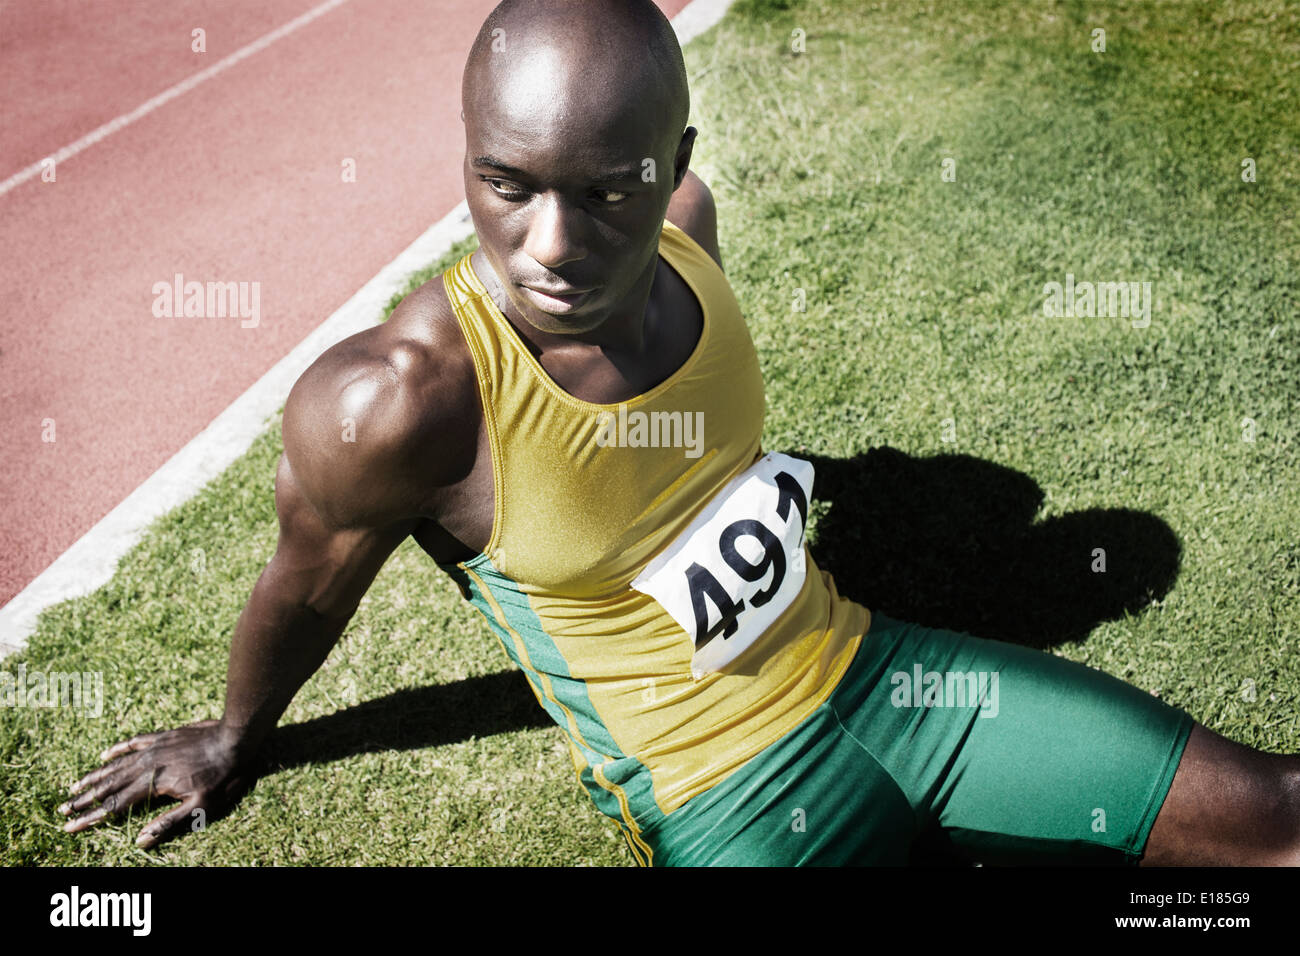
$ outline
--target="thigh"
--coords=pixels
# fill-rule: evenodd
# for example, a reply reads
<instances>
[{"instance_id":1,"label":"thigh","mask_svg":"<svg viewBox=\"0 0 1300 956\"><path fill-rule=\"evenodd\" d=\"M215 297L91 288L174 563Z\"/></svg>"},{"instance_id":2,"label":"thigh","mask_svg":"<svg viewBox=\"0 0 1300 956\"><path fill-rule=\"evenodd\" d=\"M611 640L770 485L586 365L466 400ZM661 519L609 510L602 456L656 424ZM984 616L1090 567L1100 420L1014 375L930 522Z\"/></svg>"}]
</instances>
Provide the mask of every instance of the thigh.
<instances>
[{"instance_id":1,"label":"thigh","mask_svg":"<svg viewBox=\"0 0 1300 956\"><path fill-rule=\"evenodd\" d=\"M1103 672L1028 648L900 622L876 612L853 663L829 700L801 725L723 781L644 831L656 865L899 865L940 855L987 863L1136 863L1172 782L1193 723L1188 715Z\"/></svg>"},{"instance_id":2,"label":"thigh","mask_svg":"<svg viewBox=\"0 0 1300 956\"><path fill-rule=\"evenodd\" d=\"M916 829L915 812L888 773L843 730L825 703L803 723L724 780L641 832L652 851L652 864L670 866L730 865L734 866L849 865L853 864L906 865Z\"/></svg>"},{"instance_id":3,"label":"thigh","mask_svg":"<svg viewBox=\"0 0 1300 956\"><path fill-rule=\"evenodd\" d=\"M1300 755L1285 755L1262 752L1230 740L1197 724L1188 742L1172 786L1153 827L1142 863L1149 865L1300 865Z\"/></svg>"},{"instance_id":4,"label":"thigh","mask_svg":"<svg viewBox=\"0 0 1300 956\"><path fill-rule=\"evenodd\" d=\"M874 612L865 660L872 669L839 687L829 702L844 727L883 767L913 806L923 832L936 832L970 859L982 862L1136 863L1171 784L1193 723L1188 715L1103 672L1029 648L900 622Z\"/></svg>"}]
</instances>

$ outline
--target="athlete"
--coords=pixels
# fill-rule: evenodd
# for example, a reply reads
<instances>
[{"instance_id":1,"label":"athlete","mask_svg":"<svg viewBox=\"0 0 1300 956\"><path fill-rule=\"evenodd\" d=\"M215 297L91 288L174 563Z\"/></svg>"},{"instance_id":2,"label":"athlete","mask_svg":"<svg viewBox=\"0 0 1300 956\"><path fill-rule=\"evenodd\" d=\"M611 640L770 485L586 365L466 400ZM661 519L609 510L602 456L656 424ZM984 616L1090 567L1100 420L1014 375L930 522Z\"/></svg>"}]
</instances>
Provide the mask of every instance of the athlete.
<instances>
[{"instance_id":1,"label":"athlete","mask_svg":"<svg viewBox=\"0 0 1300 956\"><path fill-rule=\"evenodd\" d=\"M721 265L712 195L688 168L695 139L682 54L669 24L650 0L504 0L483 23L464 70L465 189L480 248L406 298L387 323L338 343L303 375L286 402L276 491L280 541L236 625L222 718L117 743L61 808L73 833L160 793L181 802L142 828L141 847L186 830L194 809L220 815L254 782L253 756L303 682L322 664L389 554L409 535L461 586L566 735L579 777L599 809L617 821L641 864L906 864L925 846L978 862L1300 863L1300 757L1264 754L1212 734L1181 711L1103 673L1023 647L897 622L841 596L807 551L803 536L814 475L810 463L762 450L763 389L755 351ZM355 441L342 440L345 419L355 422Z\"/></svg>"}]
</instances>

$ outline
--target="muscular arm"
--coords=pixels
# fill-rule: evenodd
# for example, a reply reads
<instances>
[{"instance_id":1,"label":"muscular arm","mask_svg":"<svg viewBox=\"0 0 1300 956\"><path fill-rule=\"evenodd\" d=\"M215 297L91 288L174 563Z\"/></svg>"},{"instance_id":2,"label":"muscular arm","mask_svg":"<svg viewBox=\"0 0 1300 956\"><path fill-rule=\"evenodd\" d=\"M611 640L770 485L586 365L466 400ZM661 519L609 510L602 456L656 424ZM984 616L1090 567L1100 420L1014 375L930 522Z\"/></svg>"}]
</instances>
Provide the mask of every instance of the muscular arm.
<instances>
[{"instance_id":1,"label":"muscular arm","mask_svg":"<svg viewBox=\"0 0 1300 956\"><path fill-rule=\"evenodd\" d=\"M221 724L224 739L243 757L250 757L274 726L299 688L323 663L386 559L416 524L413 519L398 520L379 528L338 528L324 520L297 484L288 452L281 459L276 482L276 499L281 531L276 553L260 577L237 624L228 663L226 705Z\"/></svg>"},{"instance_id":2,"label":"muscular arm","mask_svg":"<svg viewBox=\"0 0 1300 956\"><path fill-rule=\"evenodd\" d=\"M427 514L429 489L454 482L473 438L466 432L457 372L435 358L444 350L401 337L402 324L427 305L418 293L401 306L387 327L341 343L305 374L288 398L283 428L285 448L275 483L280 533L276 554L262 575L241 618L231 650L224 729L242 750L254 748L274 725L298 688L320 666L387 558Z\"/></svg>"},{"instance_id":3,"label":"muscular arm","mask_svg":"<svg viewBox=\"0 0 1300 956\"><path fill-rule=\"evenodd\" d=\"M59 809L72 818L64 829L74 833L158 794L176 797L182 804L157 818L142 830L136 843L149 848L188 819L196 808L218 816L254 782L253 757L300 687L324 661L386 559L421 520L421 490L440 481L439 469L425 462L430 447L442 451L445 470L458 458L440 439L439 424L456 410L436 408L437 374L422 363L425 350L383 327L349 339L330 350L298 381L286 404L283 429L285 451L279 463L275 493L280 532L276 552L259 578L238 621L229 656L225 710L222 718L125 740L104 753L107 764L72 786L74 797Z\"/></svg>"}]
</instances>

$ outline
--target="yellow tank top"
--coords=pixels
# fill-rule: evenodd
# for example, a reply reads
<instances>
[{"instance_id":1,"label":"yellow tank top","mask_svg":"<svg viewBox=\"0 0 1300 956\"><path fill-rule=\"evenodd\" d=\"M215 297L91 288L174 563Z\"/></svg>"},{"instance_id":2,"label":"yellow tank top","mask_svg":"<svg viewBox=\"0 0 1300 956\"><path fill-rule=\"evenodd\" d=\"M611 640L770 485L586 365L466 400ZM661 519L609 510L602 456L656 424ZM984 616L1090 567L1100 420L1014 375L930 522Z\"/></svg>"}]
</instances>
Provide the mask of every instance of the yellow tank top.
<instances>
[{"instance_id":1,"label":"yellow tank top","mask_svg":"<svg viewBox=\"0 0 1300 956\"><path fill-rule=\"evenodd\" d=\"M684 365L658 386L623 403L603 405L578 400L551 380L495 304L465 256L442 279L474 360L491 450L496 501L492 534L484 553L445 568L488 622L544 707L566 733L578 777L600 810L620 822L639 861L650 862L650 849L639 835L642 828L720 781L796 726L827 698L847 668L870 621L867 609L838 595L830 575L817 569L806 552L807 575L797 596L763 635L721 672L692 677L694 638L651 596L630 586L646 565L680 535L721 489L758 459L764 411L763 385L754 346L726 277L709 255L684 232L665 220L658 252L696 294L704 315L700 340Z\"/></svg>"}]
</instances>

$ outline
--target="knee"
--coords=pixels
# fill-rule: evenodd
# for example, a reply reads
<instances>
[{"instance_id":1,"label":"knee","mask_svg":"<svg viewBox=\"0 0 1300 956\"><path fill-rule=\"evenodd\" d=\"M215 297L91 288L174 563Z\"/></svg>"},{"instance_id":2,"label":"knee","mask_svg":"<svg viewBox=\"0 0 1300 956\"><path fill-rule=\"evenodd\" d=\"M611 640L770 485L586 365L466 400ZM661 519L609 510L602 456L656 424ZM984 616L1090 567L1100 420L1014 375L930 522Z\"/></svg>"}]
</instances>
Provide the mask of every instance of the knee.
<instances>
[{"instance_id":1,"label":"knee","mask_svg":"<svg viewBox=\"0 0 1300 956\"><path fill-rule=\"evenodd\" d=\"M1275 858L1269 861L1281 865L1300 865L1300 755L1293 755L1280 760L1274 789L1276 795L1271 807L1269 829L1275 840Z\"/></svg>"}]
</instances>

